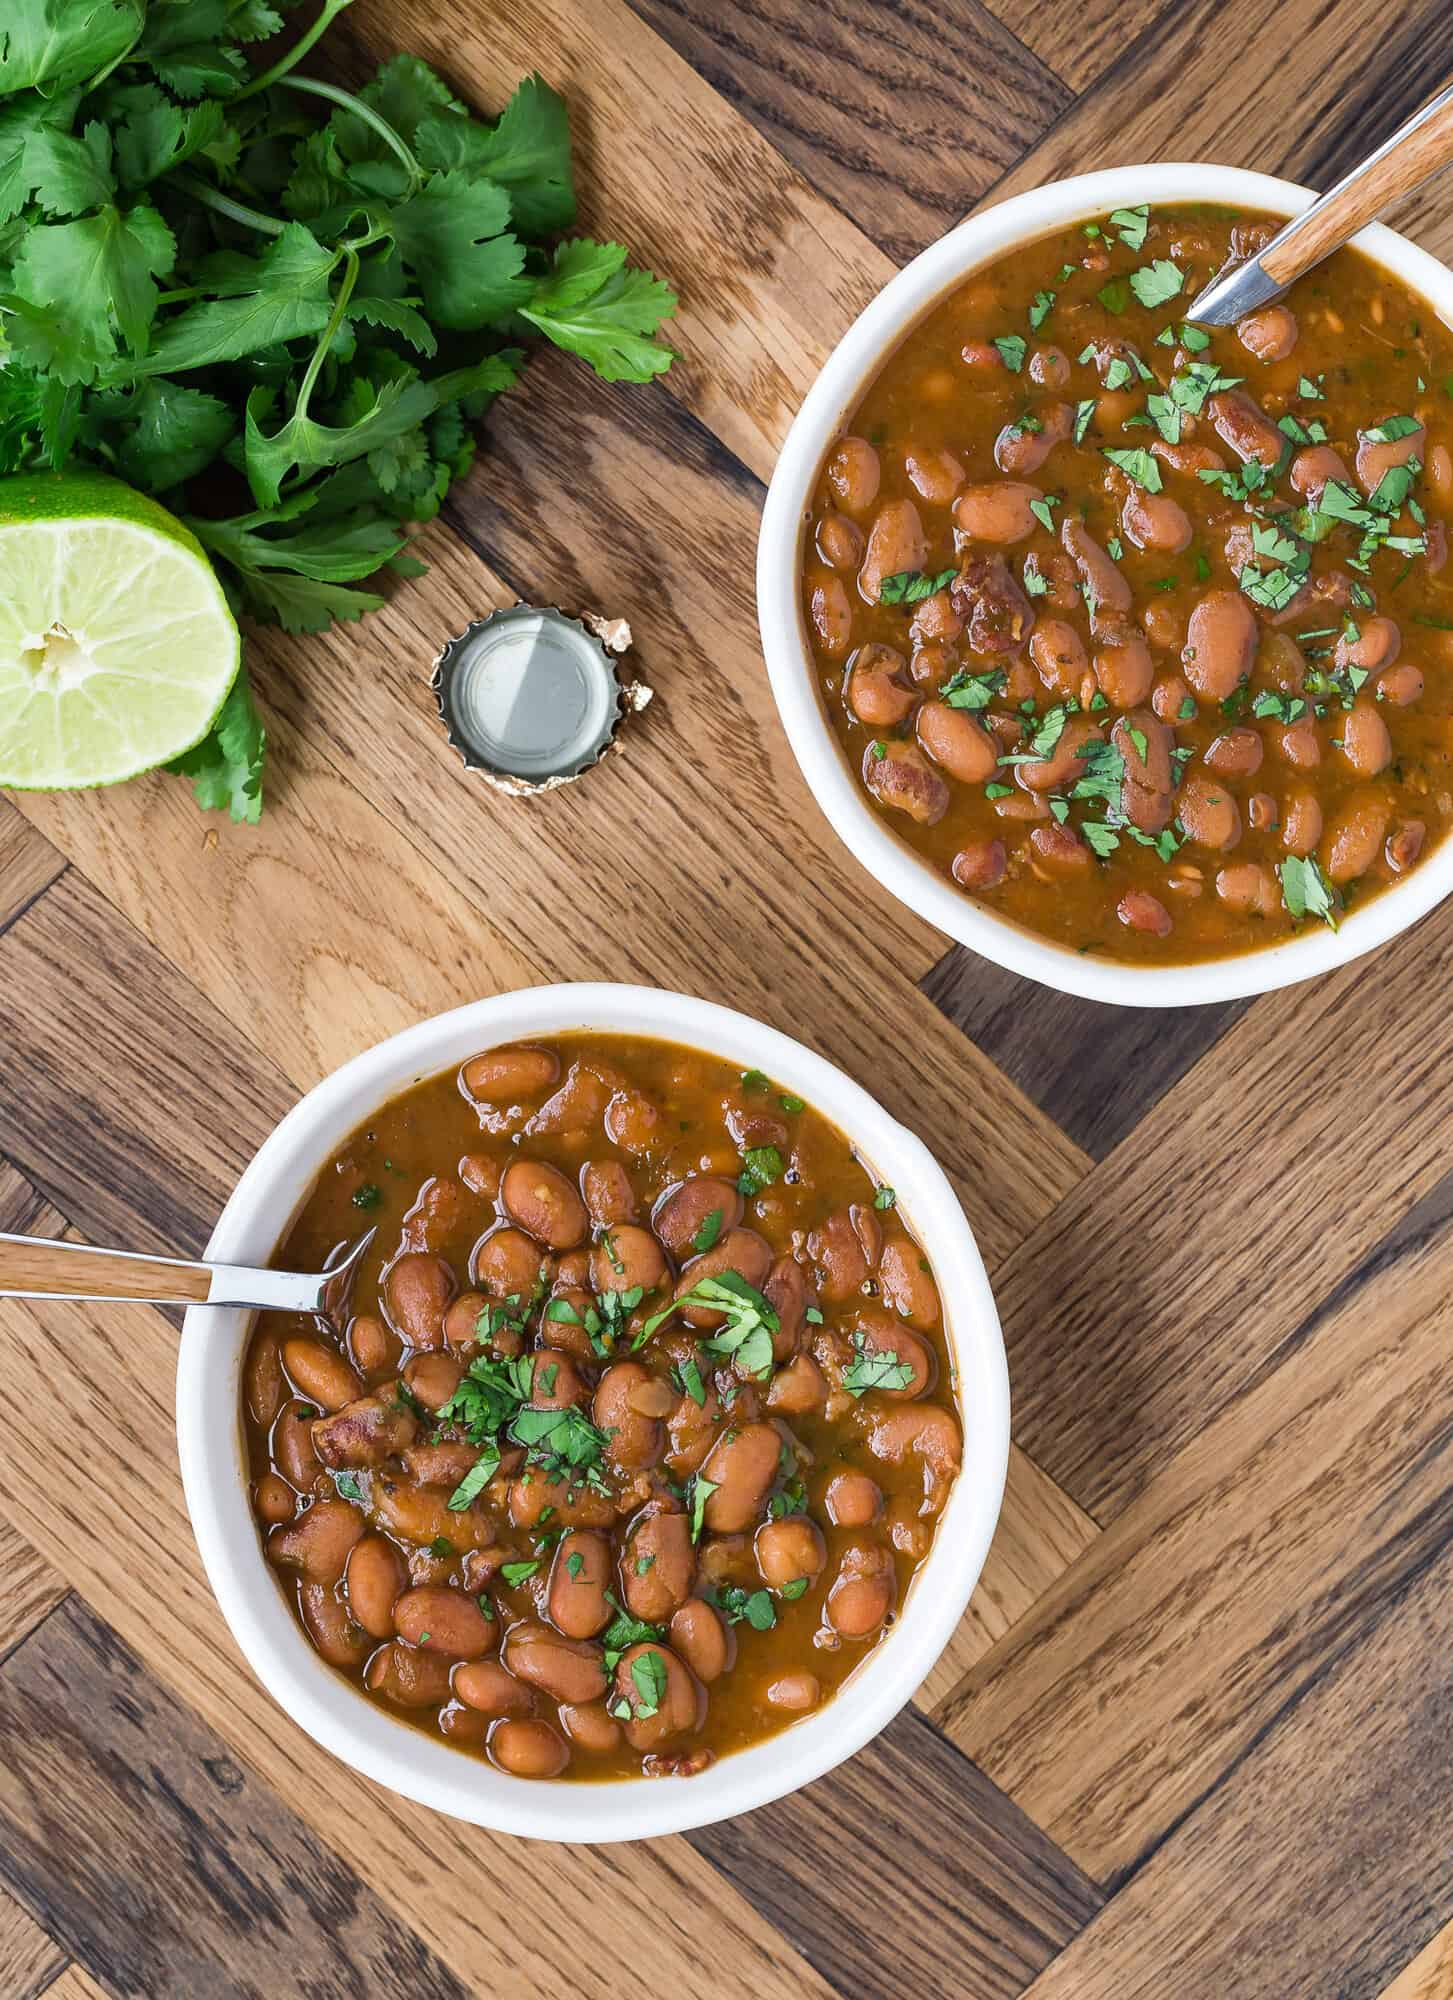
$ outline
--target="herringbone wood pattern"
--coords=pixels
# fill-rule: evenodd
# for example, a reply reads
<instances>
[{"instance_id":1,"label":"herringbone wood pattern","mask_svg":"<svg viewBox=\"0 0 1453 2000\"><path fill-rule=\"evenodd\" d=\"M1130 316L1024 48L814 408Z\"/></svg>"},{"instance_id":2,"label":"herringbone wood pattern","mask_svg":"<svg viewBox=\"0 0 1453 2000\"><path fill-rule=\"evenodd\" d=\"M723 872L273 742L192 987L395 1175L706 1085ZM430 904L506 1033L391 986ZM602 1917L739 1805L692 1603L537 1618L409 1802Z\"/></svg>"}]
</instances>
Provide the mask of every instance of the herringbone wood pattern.
<instances>
[{"instance_id":1,"label":"herringbone wood pattern","mask_svg":"<svg viewBox=\"0 0 1453 2000\"><path fill-rule=\"evenodd\" d=\"M1453 913L1318 988L1188 1017L1113 1014L1033 989L957 952L872 885L832 839L781 737L756 648L750 578L761 483L814 368L890 270L977 202L1091 165L1208 157L1326 182L1444 79L1448 0L1389 15L1362 0L997 0L362 0L336 29L344 62L409 47L490 109L534 66L571 96L593 212L680 286L682 361L652 390L606 388L552 356L494 411L481 468L424 540L432 570L365 625L319 641L255 640L251 660L275 748L272 802L259 830L204 825L174 782L0 804L0 1227L196 1249L249 1152L295 1095L352 1052L428 1012L516 984L586 975L673 984L750 1009L868 1077L954 1173L994 1274L1011 1351L1019 1435L1001 1530L973 1607L913 1709L834 1777L741 1822L631 1849L547 1851L453 1825L378 1791L319 1752L253 1685L203 1584L182 1506L171 1426L174 1324L154 1310L0 1307L0 2000L370 1995L577 2000L629 1991L817 2000L1069 2000L1436 2000L1453 1992L1453 1691L1447 1635L1453 1616L1453 1178L1440 1145ZM627 615L658 698L627 759L559 797L519 806L470 784L441 743L424 678L439 636L514 594ZM1451 192L1436 184L1399 219L1430 250L1453 253Z\"/></svg>"}]
</instances>

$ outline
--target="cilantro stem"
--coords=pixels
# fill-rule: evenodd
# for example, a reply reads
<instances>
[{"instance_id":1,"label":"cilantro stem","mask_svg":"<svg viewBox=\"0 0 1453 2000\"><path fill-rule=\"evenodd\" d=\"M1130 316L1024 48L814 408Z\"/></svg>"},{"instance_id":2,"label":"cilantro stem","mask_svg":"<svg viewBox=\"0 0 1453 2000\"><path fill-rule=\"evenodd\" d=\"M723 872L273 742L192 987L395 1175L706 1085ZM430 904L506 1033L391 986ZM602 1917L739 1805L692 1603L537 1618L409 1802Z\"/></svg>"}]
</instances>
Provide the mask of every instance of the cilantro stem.
<instances>
[{"instance_id":1,"label":"cilantro stem","mask_svg":"<svg viewBox=\"0 0 1453 2000\"><path fill-rule=\"evenodd\" d=\"M352 4L352 0L326 0L316 21L300 37L287 53L266 70L255 76L240 90L233 95L231 102L236 103L281 81L292 68L317 42L334 18Z\"/></svg>"},{"instance_id":2,"label":"cilantro stem","mask_svg":"<svg viewBox=\"0 0 1453 2000\"><path fill-rule=\"evenodd\" d=\"M306 418L313 388L342 320L359 274L361 260L352 248L344 248L344 272L329 320L320 336L301 383L290 421Z\"/></svg>"},{"instance_id":3,"label":"cilantro stem","mask_svg":"<svg viewBox=\"0 0 1453 2000\"><path fill-rule=\"evenodd\" d=\"M285 223L234 201L187 172L178 172L170 177L173 185L205 206L243 226L271 235L282 235Z\"/></svg>"},{"instance_id":4,"label":"cilantro stem","mask_svg":"<svg viewBox=\"0 0 1453 2000\"><path fill-rule=\"evenodd\" d=\"M413 154L394 128L362 99L334 85L309 77L285 76L278 79L282 87L329 100L365 124L392 149L409 173L413 187L417 188L424 179L423 171Z\"/></svg>"}]
</instances>

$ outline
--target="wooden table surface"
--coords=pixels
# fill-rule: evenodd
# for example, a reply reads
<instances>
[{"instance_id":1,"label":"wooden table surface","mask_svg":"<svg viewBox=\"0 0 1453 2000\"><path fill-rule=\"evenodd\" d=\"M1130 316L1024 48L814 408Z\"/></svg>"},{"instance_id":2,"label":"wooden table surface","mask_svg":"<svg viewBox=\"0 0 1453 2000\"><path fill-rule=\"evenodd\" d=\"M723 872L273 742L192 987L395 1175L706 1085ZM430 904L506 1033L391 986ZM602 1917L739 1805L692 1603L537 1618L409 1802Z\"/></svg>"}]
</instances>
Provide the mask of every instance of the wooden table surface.
<instances>
[{"instance_id":1,"label":"wooden table surface","mask_svg":"<svg viewBox=\"0 0 1453 2000\"><path fill-rule=\"evenodd\" d=\"M621 1849L546 1849L452 1824L355 1778L306 1739L253 1683L206 1589L182 1505L172 1425L175 1326L154 1310L0 1309L0 2000L337 1996L847 2000L1428 2000L1453 1995L1453 1193L1441 1106L1452 1042L1453 905L1341 975L1254 1003L1151 1017L1059 999L958 952L870 883L808 799L771 704L753 625L752 553L762 486L796 404L843 326L896 266L974 205L1076 170L1142 159L1211 157L1326 185L1445 78L1448 1L1280 0L926 0L365 0L331 32L346 59L408 47L491 111L537 65L573 104L589 213L680 285L679 362L660 385L609 389L554 354L496 407L477 469L423 539L433 569L375 618L326 639L250 642L273 748L269 810L255 831L202 820L175 780L0 805L0 1227L197 1250L247 1156L296 1095L361 1047L441 1007L527 982L612 976L678 987L741 1006L822 1048L926 1136L957 1181L994 1277L1010 1350L1017 1438L1002 1526L970 1613L918 1700L866 1752L805 1792L733 1824ZM439 638L514 595L627 615L658 698L625 756L561 795L520 804L470 782L443 743L425 683ZM1453 186L1445 179L1396 219L1430 250L1453 255Z\"/></svg>"}]
</instances>

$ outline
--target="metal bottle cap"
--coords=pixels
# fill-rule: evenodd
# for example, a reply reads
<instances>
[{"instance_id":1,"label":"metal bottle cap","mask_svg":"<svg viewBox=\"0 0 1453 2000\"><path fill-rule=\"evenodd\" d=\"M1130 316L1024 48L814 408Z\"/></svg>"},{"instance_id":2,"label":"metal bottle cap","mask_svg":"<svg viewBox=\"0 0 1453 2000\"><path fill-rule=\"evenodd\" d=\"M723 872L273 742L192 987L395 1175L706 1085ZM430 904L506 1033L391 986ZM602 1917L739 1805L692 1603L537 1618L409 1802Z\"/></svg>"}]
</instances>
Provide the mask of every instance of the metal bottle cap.
<instances>
[{"instance_id":1,"label":"metal bottle cap","mask_svg":"<svg viewBox=\"0 0 1453 2000\"><path fill-rule=\"evenodd\" d=\"M517 794L537 792L570 782L609 749L623 714L642 708L650 698L650 690L633 683L621 686L610 654L624 652L632 642L629 627L622 620L570 619L561 610L520 604L490 614L447 643L436 659L432 682L448 737L467 765L504 790Z\"/></svg>"}]
</instances>

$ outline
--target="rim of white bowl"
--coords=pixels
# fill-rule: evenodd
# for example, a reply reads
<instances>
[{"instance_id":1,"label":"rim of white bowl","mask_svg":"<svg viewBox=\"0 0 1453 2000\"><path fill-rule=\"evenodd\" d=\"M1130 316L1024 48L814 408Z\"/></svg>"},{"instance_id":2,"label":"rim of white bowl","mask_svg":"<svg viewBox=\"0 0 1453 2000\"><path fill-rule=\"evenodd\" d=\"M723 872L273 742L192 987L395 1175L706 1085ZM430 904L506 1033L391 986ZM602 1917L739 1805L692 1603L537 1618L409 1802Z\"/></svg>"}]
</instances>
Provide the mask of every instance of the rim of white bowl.
<instances>
[{"instance_id":1,"label":"rim of white bowl","mask_svg":"<svg viewBox=\"0 0 1453 2000\"><path fill-rule=\"evenodd\" d=\"M975 1238L950 1182L926 1146L836 1066L795 1040L743 1014L686 995L626 985L585 983L534 988L477 1001L421 1023L354 1057L303 1097L259 1148L222 1212L206 1254L217 1261L266 1262L329 1155L359 1122L402 1090L489 1046L577 1029L652 1034L763 1069L833 1120L872 1166L900 1192L905 1217L932 1257L957 1370L958 1407L965 1431L964 1466L894 1628L820 1712L688 1779L544 1783L511 1777L393 1717L354 1689L311 1651L265 1562L249 1504L240 1419L240 1378L251 1314L192 1306L186 1313L179 1354L176 1403L179 1452L187 1506L208 1579L235 1640L261 1683L291 1718L345 1764L408 1798L465 1821L513 1834L563 1841L604 1842L661 1835L713 1823L780 1798L830 1770L874 1737L915 1693L957 1626L980 1574L999 1515L1010 1447L1008 1377L997 1312Z\"/></svg>"},{"instance_id":2,"label":"rim of white bowl","mask_svg":"<svg viewBox=\"0 0 1453 2000\"><path fill-rule=\"evenodd\" d=\"M787 736L813 795L841 840L875 879L951 938L1005 968L1072 995L1115 1004L1164 1007L1220 1002L1275 990L1344 965L1381 945L1422 917L1453 889L1453 839L1443 841L1410 877L1346 916L1336 932L1322 928L1285 943L1235 957L1167 967L1141 967L1096 960L1037 936L961 894L898 838L868 803L829 726L807 643L798 583L801 536L818 467L840 423L905 334L959 281L1002 252L1062 225L1136 202L1200 201L1255 206L1289 217L1309 206L1315 194L1299 184L1247 170L1190 162L1136 164L1053 182L978 212L924 250L869 303L832 352L810 390L785 440L769 487L758 541L757 594L760 633L769 676ZM1426 299L1444 322L1453 326L1453 270L1384 225L1372 224L1352 242Z\"/></svg>"}]
</instances>

